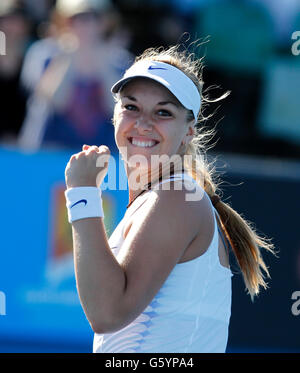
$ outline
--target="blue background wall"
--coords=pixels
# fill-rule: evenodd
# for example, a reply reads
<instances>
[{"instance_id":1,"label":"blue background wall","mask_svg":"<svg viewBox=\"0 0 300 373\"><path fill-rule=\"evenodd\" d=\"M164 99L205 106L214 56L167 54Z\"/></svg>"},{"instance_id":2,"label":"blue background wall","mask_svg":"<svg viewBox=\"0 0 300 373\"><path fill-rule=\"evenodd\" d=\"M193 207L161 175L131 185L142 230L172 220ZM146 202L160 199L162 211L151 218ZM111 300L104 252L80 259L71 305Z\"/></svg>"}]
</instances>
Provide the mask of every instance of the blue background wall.
<instances>
[{"instance_id":1,"label":"blue background wall","mask_svg":"<svg viewBox=\"0 0 300 373\"><path fill-rule=\"evenodd\" d=\"M0 151L0 161L2 174L0 186L1 204L0 283L3 314L3 301L5 300L5 314L0 315L0 352L91 352L93 334L82 310L77 295L74 275L71 242L71 229L67 221L64 196L64 170L71 153L63 152L52 152L24 153L3 147ZM246 291L240 274L233 276L233 301L228 352L275 352L300 351L300 316L292 315L292 293L300 290L300 263L299 210L300 168L298 163L279 161L233 157L221 160L218 164L227 163L228 167L224 176L224 197L262 232L271 238L279 251L278 259L267 253L263 254L272 275L269 290L265 291L252 303ZM105 190L104 195L105 223L109 234L122 217L128 199L126 190ZM121 176L124 185L124 171L121 166ZM232 262L235 273L237 267Z\"/></svg>"},{"instance_id":2,"label":"blue background wall","mask_svg":"<svg viewBox=\"0 0 300 373\"><path fill-rule=\"evenodd\" d=\"M6 302L5 315L0 316L0 351L45 350L91 350L92 332L81 308L76 290L73 265L71 235L71 228L67 220L64 196L64 170L71 153L59 152L43 152L27 154L7 149L1 149L0 154L2 176L0 185L2 198L0 265L0 291L4 293ZM127 201L127 192L122 190L117 193L112 191L104 191L105 224L109 235L123 214Z\"/></svg>"}]
</instances>

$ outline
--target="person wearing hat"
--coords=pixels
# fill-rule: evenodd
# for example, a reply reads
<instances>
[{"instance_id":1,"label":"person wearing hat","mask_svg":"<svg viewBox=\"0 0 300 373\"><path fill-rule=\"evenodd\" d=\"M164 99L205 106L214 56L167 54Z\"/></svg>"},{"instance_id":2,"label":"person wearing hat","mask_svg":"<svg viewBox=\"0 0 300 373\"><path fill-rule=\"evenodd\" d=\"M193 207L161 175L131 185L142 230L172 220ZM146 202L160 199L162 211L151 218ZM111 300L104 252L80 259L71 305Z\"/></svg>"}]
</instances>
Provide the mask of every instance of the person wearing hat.
<instances>
[{"instance_id":1,"label":"person wearing hat","mask_svg":"<svg viewBox=\"0 0 300 373\"><path fill-rule=\"evenodd\" d=\"M112 42L113 34L111 27L111 2L107 0L58 0L51 16L52 21L48 28L49 36L38 41L31 47L26 56L22 69L22 83L31 96L28 103L26 116L21 129L18 140L18 145L23 149L37 150L41 148L64 149L76 148L84 142L97 141L115 148L113 129L110 122L114 103L109 90L113 82L121 77L124 71L133 59L126 47Z\"/></svg>"},{"instance_id":2,"label":"person wearing hat","mask_svg":"<svg viewBox=\"0 0 300 373\"><path fill-rule=\"evenodd\" d=\"M100 186L107 172L110 152L107 146L83 145L82 151L72 155L65 169L66 189L65 194L69 221L72 226L76 280L82 306L95 334L93 348L96 353L169 353L225 352L228 338L228 329L231 312L231 280L232 274L229 263L228 250L230 246L241 269L247 290L252 298L259 293L261 287L267 287L263 276L269 274L259 249L273 250L271 243L257 234L241 216L226 203L221 200L218 185L214 182L215 176L205 157L205 146L208 134L200 126L204 119L202 109L209 99L202 94L201 61L193 60L192 55L180 51L179 45L166 49L151 49L144 52L112 87L116 102L113 121L117 146L124 160L129 189L129 203L124 216L108 240L104 227Z\"/></svg>"},{"instance_id":3,"label":"person wearing hat","mask_svg":"<svg viewBox=\"0 0 300 373\"><path fill-rule=\"evenodd\" d=\"M108 10L111 6L110 0L57 0L56 7L57 11L66 17L71 17L79 14L91 12L99 12Z\"/></svg>"}]
</instances>

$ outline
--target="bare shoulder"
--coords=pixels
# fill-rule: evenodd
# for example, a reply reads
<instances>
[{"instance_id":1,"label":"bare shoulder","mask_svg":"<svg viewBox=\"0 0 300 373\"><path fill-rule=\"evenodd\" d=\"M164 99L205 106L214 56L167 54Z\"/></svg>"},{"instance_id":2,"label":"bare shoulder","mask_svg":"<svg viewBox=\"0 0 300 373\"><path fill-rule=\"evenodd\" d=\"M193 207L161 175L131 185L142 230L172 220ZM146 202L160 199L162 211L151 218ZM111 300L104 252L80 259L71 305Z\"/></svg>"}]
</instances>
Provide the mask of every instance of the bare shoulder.
<instances>
[{"instance_id":1,"label":"bare shoulder","mask_svg":"<svg viewBox=\"0 0 300 373\"><path fill-rule=\"evenodd\" d=\"M141 227L151 221L157 224L157 229L160 235L163 234L162 230L166 229L170 232L171 227L175 229L169 239L176 241L178 235L185 234L187 240L192 239L199 231L203 226L203 222L207 220L211 214L211 207L208 201L208 196L200 186L196 185L187 184L180 180L176 180L161 185L159 189L151 191L146 203L132 216L128 225L132 226ZM135 232L141 234L142 229Z\"/></svg>"},{"instance_id":2,"label":"bare shoulder","mask_svg":"<svg viewBox=\"0 0 300 373\"><path fill-rule=\"evenodd\" d=\"M165 187L155 191L155 197L153 196L150 204L152 208L156 208L159 209L163 217L172 217L171 212L173 212L183 220L193 220L188 222L191 224L195 219L198 223L208 215L212 210L208 201L208 197L203 188L196 184L180 180L170 181Z\"/></svg>"}]
</instances>

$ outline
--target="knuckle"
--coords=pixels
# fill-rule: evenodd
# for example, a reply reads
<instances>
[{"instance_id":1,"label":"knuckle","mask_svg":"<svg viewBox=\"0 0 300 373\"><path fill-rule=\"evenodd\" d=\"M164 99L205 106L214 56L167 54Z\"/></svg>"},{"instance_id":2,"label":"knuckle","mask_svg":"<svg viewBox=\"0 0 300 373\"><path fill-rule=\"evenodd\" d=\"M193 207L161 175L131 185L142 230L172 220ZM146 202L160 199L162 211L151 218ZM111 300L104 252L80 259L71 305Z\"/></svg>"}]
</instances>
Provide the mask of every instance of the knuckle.
<instances>
[{"instance_id":1,"label":"knuckle","mask_svg":"<svg viewBox=\"0 0 300 373\"><path fill-rule=\"evenodd\" d=\"M101 153L105 153L110 154L110 149L105 145L101 145L99 148L99 149Z\"/></svg>"},{"instance_id":2,"label":"knuckle","mask_svg":"<svg viewBox=\"0 0 300 373\"><path fill-rule=\"evenodd\" d=\"M98 152L98 147L96 146L91 146L86 153L87 154Z\"/></svg>"}]
</instances>

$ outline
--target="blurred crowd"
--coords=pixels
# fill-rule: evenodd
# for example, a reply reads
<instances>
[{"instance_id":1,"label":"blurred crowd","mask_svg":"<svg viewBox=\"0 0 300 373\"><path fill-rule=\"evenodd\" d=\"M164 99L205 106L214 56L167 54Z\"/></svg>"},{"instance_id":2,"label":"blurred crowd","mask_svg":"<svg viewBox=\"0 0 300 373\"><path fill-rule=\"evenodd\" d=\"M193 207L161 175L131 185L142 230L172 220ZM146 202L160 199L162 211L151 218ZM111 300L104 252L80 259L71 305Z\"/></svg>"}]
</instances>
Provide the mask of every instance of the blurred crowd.
<instances>
[{"instance_id":1,"label":"blurred crowd","mask_svg":"<svg viewBox=\"0 0 300 373\"><path fill-rule=\"evenodd\" d=\"M291 53L291 34L300 28L300 0L202 0L0 0L0 30L5 49L1 44L0 63L0 103L1 107L0 143L31 151L42 149L78 149L84 144L107 144L114 152L115 148L113 128L111 121L114 103L110 93L111 84L120 78L136 56L148 47L168 46L183 42L199 57L205 56L203 75L205 93L214 98L229 90L231 95L221 103L212 103L205 110L205 116L215 113L204 123L208 127L216 127L217 131L216 151L247 153L284 157L300 157L300 106L298 102L300 95L300 58ZM197 47L193 40L198 40L203 43Z\"/></svg>"}]
</instances>

